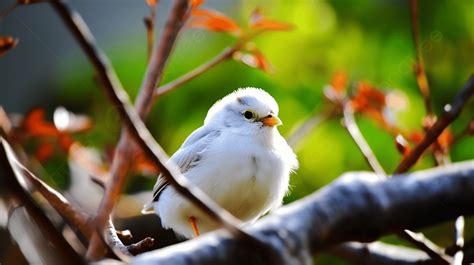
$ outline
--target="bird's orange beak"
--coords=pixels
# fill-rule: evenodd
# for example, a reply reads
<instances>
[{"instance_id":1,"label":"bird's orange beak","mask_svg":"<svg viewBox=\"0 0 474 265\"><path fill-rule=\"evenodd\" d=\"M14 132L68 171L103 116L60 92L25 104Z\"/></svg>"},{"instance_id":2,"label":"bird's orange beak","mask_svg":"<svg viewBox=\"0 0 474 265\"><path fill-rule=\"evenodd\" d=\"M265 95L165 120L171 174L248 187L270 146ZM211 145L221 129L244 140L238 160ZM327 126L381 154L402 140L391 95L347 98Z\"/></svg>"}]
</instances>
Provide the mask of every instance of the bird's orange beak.
<instances>
[{"instance_id":1,"label":"bird's orange beak","mask_svg":"<svg viewBox=\"0 0 474 265\"><path fill-rule=\"evenodd\" d=\"M265 117L258 120L262 122L264 126L268 126L272 127L274 126L278 126L282 124L282 121L276 116L274 116L270 114L271 115L269 115Z\"/></svg>"}]
</instances>

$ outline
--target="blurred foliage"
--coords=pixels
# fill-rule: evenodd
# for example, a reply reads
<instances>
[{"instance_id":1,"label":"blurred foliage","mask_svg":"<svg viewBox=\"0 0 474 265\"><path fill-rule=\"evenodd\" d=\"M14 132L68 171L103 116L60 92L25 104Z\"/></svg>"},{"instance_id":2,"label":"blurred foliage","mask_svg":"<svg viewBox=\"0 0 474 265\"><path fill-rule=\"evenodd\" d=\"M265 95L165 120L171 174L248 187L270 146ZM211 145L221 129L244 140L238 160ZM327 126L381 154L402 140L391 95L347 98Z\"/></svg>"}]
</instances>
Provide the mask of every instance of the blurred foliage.
<instances>
[{"instance_id":1,"label":"blurred foliage","mask_svg":"<svg viewBox=\"0 0 474 265\"><path fill-rule=\"evenodd\" d=\"M275 68L275 73L270 75L234 61L225 62L203 75L160 99L154 107L147 124L160 144L172 155L190 133L202 124L207 111L214 102L239 87L253 86L265 89L276 98L280 106L280 117L285 124L279 128L282 135L286 136L313 113L315 108L321 111L323 103L323 87L329 83L334 73L343 69L349 75L351 82L366 80L386 91L399 90L407 102L406 107L396 114L395 120L398 127L408 130L420 130L425 111L412 69L415 55L412 38L409 13L409 1L386 0L344 1L287 1L283 0L261 1L241 1L229 10L221 10L243 25L254 8L259 7L268 16L294 24L296 28L290 32L272 32L259 37L254 41ZM419 2L421 42L435 112L439 113L461 87L474 70L474 1L424 1ZM356 170L370 170L363 157L339 120L335 118L324 122L313 130L296 148L301 167L292 178L292 193L284 200L288 203L309 194L329 183L344 172ZM57 99L58 104L87 113L95 123L94 129L90 133L74 136L86 145L107 148L114 147L120 132L119 118L94 80L91 66L77 62L81 53L75 53L59 67L57 76L63 77L58 84L62 89ZM176 78L204 62L235 41L234 36L194 29L189 29L183 33L167 68L163 84ZM145 29L134 36L126 36L121 43L109 44L105 48L114 65L123 84L132 98L136 97L146 65ZM396 149L393 137L368 118L360 117L357 120L362 132L386 171L393 171L402 157ZM465 137L450 152L452 161L474 159L474 139ZM450 244L452 236L452 224L428 229L427 233L439 243ZM450 128L457 135L474 115L472 101ZM425 156L415 169L433 167L433 161L431 156ZM149 182L136 184L151 190L155 180L139 179ZM334 261L325 257L320 257L317 264L326 264ZM386 241L399 243L392 237L387 237ZM470 221L468 228L474 225Z\"/></svg>"}]
</instances>

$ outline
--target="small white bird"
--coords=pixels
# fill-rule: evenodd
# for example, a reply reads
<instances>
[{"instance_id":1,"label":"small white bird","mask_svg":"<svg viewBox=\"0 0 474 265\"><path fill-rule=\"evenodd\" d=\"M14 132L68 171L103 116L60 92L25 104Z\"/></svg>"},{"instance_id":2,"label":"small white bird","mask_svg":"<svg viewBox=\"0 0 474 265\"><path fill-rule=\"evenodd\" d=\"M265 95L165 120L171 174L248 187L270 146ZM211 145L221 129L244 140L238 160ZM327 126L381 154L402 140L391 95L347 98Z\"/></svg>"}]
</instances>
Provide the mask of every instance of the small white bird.
<instances>
[{"instance_id":1,"label":"small white bird","mask_svg":"<svg viewBox=\"0 0 474 265\"><path fill-rule=\"evenodd\" d=\"M214 104L210 109L204 121L204 125L196 130L188 137L180 148L170 159L169 163L175 163L190 183L198 187L218 204L235 216L245 222L252 222L267 212L280 206L283 198L288 189L290 173L298 167L296 156L285 140L279 133L276 127L282 123L278 117L278 106L273 97L263 90L255 88L244 88L233 92ZM153 199L151 203L145 205L143 212L154 211L161 219L163 227L173 229L176 233L188 238L198 236L200 232L207 232L219 228L217 224L211 220L167 183L163 177L159 176L153 191Z\"/></svg>"}]
</instances>

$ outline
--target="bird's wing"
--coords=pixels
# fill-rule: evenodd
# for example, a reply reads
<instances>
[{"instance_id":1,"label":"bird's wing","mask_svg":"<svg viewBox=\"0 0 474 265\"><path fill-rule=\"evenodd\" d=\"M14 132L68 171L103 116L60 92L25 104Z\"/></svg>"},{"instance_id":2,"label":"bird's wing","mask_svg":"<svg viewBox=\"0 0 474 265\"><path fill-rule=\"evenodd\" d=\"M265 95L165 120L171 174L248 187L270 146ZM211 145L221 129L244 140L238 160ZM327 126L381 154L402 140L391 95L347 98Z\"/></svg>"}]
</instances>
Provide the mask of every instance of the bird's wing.
<instances>
[{"instance_id":1,"label":"bird's wing","mask_svg":"<svg viewBox=\"0 0 474 265\"><path fill-rule=\"evenodd\" d=\"M183 174L191 169L197 165L201 158L201 153L207 148L210 143L220 135L220 131L217 129L212 129L202 126L193 132L185 141L178 151L170 158L170 162L174 163L180 170ZM146 204L142 212L147 213L152 209L152 203L158 200L161 193L169 184L161 174L158 178L153 190L153 199L151 204Z\"/></svg>"}]
</instances>

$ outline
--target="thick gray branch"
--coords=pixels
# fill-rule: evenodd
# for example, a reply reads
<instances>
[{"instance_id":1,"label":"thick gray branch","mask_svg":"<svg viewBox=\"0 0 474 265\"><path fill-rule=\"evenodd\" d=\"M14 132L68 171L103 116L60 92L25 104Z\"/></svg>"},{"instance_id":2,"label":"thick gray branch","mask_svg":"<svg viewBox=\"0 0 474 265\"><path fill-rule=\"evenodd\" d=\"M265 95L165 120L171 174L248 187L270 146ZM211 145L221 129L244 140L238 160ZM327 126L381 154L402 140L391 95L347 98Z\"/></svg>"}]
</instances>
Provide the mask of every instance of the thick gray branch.
<instances>
[{"instance_id":1,"label":"thick gray branch","mask_svg":"<svg viewBox=\"0 0 474 265\"><path fill-rule=\"evenodd\" d=\"M371 173L348 173L319 191L303 199L282 208L246 230L279 251L287 264L310 264L312 255L321 250L345 241L358 241L367 242L372 241L385 234L407 228L414 229L453 219L460 215L471 215L474 211L474 160L439 168L416 172L405 176L384 180ZM131 261L136 264L149 264L159 262L165 264L262 264L260 254L240 241L226 234L222 230L200 238L158 250L139 255Z\"/></svg>"}]
</instances>

